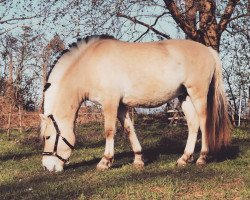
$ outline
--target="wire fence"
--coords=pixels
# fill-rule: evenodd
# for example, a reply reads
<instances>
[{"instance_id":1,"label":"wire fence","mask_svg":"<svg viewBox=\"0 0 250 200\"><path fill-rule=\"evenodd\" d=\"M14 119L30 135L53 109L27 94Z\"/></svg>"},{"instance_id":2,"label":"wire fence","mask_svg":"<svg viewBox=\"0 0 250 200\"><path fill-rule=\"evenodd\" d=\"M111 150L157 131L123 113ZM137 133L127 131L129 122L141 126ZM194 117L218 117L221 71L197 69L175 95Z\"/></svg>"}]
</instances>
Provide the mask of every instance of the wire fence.
<instances>
[{"instance_id":1,"label":"wire fence","mask_svg":"<svg viewBox=\"0 0 250 200\"><path fill-rule=\"evenodd\" d=\"M38 129L40 125L40 120L39 113L37 112L16 112L14 113L10 113L0 114L0 130L8 130L8 132L11 130L19 130L20 132L25 131L32 129ZM165 125L169 124L171 125L179 121L183 124L184 117L183 113L181 111L177 110L170 110L167 115L165 114L160 113L154 114L138 114L130 113L132 119L134 122L134 118L139 119L141 118L138 123L136 121L134 124L135 127L140 126L150 126L156 122L157 122L157 125ZM87 113L80 112L82 113L78 113L78 115L76 119L76 126L79 126L83 124L87 124L93 122L97 122L103 124L104 120L104 117L102 112L85 112Z\"/></svg>"},{"instance_id":2,"label":"wire fence","mask_svg":"<svg viewBox=\"0 0 250 200\"><path fill-rule=\"evenodd\" d=\"M19 130L20 132L25 131L31 129L35 129L40 127L40 118L39 113L10 113L8 114L0 114L0 130ZM89 123L95 121L100 121L100 123L103 119L103 117L102 113L80 113L82 114L78 114L78 116L76 120L76 125Z\"/></svg>"},{"instance_id":3,"label":"wire fence","mask_svg":"<svg viewBox=\"0 0 250 200\"><path fill-rule=\"evenodd\" d=\"M38 112L17 112L13 113L4 113L0 114L0 130L11 132L9 131L13 130L17 130L20 132L35 129L39 129L40 125L40 118ZM182 111L178 109L173 109L164 112L152 114L137 114L139 113L131 114L130 112L133 122L135 119L134 125L135 127L142 126L151 126L154 124L165 126L163 125L172 125L179 124L186 125L185 117ZM79 126L93 122L97 122L103 125L104 119L103 112L79 112L76 121L76 126ZM247 124L249 121L242 119L243 126Z\"/></svg>"}]
</instances>

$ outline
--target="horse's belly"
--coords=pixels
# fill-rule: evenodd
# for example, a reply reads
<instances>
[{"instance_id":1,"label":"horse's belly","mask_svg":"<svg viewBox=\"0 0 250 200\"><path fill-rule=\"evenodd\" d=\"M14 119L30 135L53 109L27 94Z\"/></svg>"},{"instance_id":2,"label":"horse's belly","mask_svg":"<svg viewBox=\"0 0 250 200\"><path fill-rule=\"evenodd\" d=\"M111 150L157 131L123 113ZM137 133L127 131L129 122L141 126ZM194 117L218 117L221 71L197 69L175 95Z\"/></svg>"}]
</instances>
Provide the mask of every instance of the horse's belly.
<instances>
[{"instance_id":1,"label":"horse's belly","mask_svg":"<svg viewBox=\"0 0 250 200\"><path fill-rule=\"evenodd\" d=\"M183 91L182 92L182 87L176 87L174 88L169 88L165 90L164 90L161 88L157 89L135 90L130 93L124 94L124 97L122 98L122 102L126 105L133 107L155 107L159 106L176 97L180 95Z\"/></svg>"}]
</instances>

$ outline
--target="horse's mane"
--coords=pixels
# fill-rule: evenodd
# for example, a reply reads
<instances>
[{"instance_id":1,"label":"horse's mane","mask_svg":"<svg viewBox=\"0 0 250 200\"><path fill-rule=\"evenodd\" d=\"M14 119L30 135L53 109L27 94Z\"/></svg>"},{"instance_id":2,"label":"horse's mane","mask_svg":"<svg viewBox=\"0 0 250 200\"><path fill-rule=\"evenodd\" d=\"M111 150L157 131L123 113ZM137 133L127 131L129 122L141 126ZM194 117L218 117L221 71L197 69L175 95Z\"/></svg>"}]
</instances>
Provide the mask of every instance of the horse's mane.
<instances>
[{"instance_id":1,"label":"horse's mane","mask_svg":"<svg viewBox=\"0 0 250 200\"><path fill-rule=\"evenodd\" d=\"M54 61L52 65L51 64L50 69L46 78L46 81L48 81L49 77L55 66L58 62L64 55L68 54L73 50L78 48L82 45L84 45L88 44L93 41L99 40L112 39L116 39L112 36L108 35L91 35L93 36L88 36L84 38L77 38L77 41L72 43L67 46L69 47L68 49L64 49ZM46 84L44 90L46 91L47 87L46 86Z\"/></svg>"}]
</instances>

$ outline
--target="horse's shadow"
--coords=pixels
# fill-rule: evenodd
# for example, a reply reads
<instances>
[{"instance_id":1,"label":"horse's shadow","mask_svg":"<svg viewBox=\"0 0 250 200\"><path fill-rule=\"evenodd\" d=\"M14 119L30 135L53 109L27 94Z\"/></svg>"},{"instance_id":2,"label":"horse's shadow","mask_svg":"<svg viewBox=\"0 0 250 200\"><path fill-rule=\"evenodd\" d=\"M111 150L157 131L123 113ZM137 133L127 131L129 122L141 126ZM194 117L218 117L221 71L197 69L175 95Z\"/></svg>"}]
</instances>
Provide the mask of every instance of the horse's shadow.
<instances>
[{"instance_id":1,"label":"horse's shadow","mask_svg":"<svg viewBox=\"0 0 250 200\"><path fill-rule=\"evenodd\" d=\"M23 153L15 153L17 154L11 153L0 157L0 161L4 162L2 161L15 160L21 160L25 158L31 157L32 156L37 155L37 152L27 152Z\"/></svg>"},{"instance_id":2,"label":"horse's shadow","mask_svg":"<svg viewBox=\"0 0 250 200\"><path fill-rule=\"evenodd\" d=\"M219 153L216 153L210 157L209 162L222 162L226 160L232 160L236 159L239 155L240 149L238 145L233 145L229 147L225 149L226 148L222 149Z\"/></svg>"},{"instance_id":3,"label":"horse's shadow","mask_svg":"<svg viewBox=\"0 0 250 200\"><path fill-rule=\"evenodd\" d=\"M183 152L185 147L185 143L181 141L172 139L166 137L164 138L163 138L153 146L144 149L143 151L143 155L144 161L146 166L158 160L161 155L177 155L181 156ZM237 158L239 154L239 146L235 145L233 145L226 149L223 149L220 153L212 156L209 156L209 162L221 162L227 160L233 160ZM113 168L120 168L124 165L133 162L134 155L132 151L123 151L125 152L116 153L114 157L115 158L115 162L112 167ZM88 161L84 161L67 165L65 168L66 170L71 169L75 169L77 168L90 166L97 165L101 158L95 158L93 159ZM199 154L200 148L201 148L200 144L197 144L195 150L195 154ZM96 145L98 145L102 144L102 142L100 143L90 145L96 147Z\"/></svg>"}]
</instances>

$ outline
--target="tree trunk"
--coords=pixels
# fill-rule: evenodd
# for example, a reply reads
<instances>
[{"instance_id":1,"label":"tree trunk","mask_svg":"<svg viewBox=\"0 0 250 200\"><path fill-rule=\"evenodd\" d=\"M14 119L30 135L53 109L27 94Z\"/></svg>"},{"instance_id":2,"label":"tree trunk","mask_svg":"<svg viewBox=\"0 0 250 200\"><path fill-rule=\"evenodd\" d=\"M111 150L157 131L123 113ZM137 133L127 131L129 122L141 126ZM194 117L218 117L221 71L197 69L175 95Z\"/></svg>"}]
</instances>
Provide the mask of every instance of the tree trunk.
<instances>
[{"instance_id":1,"label":"tree trunk","mask_svg":"<svg viewBox=\"0 0 250 200\"><path fill-rule=\"evenodd\" d=\"M185 3L185 16L190 25L193 29L196 29L196 15L198 10L198 6L200 6L196 3L198 3L198 0L186 0ZM186 35L187 39L189 39L188 35Z\"/></svg>"},{"instance_id":2,"label":"tree trunk","mask_svg":"<svg viewBox=\"0 0 250 200\"><path fill-rule=\"evenodd\" d=\"M210 46L216 50L219 51L220 40L222 32L226 29L226 27L229 22L233 12L239 0L228 0L227 4L224 11L223 15L222 15L219 23L217 23L215 14L216 8L216 0L185 0L185 6L186 10L185 14L182 13L173 0L163 0L167 9L168 9L171 14L173 18L181 29L182 29L189 39L205 44L206 46ZM199 29L196 28L196 23L194 24L196 19L196 15L197 9L199 12L199 19L200 17L199 25Z\"/></svg>"},{"instance_id":3,"label":"tree trunk","mask_svg":"<svg viewBox=\"0 0 250 200\"><path fill-rule=\"evenodd\" d=\"M48 68L47 63L47 54L46 56L45 54L46 58L44 58L44 61L42 65L42 70L43 76L42 74L43 78L42 76L43 83L42 92L42 100L40 106L40 111L43 112L43 108L44 96L44 91L43 93L44 87L45 86L47 79L46 81L47 77L47 66Z\"/></svg>"},{"instance_id":4,"label":"tree trunk","mask_svg":"<svg viewBox=\"0 0 250 200\"><path fill-rule=\"evenodd\" d=\"M13 59L12 52L9 52L9 66L8 64L9 70L9 75L7 83L6 96L9 102L12 104L15 94L14 96L13 80Z\"/></svg>"},{"instance_id":5,"label":"tree trunk","mask_svg":"<svg viewBox=\"0 0 250 200\"><path fill-rule=\"evenodd\" d=\"M43 85L44 87L46 83L47 71L47 64L45 61L42 65L43 79Z\"/></svg>"},{"instance_id":6,"label":"tree trunk","mask_svg":"<svg viewBox=\"0 0 250 200\"><path fill-rule=\"evenodd\" d=\"M206 45L206 46L210 46L216 50L219 51L219 47L221 34L219 34L218 24L217 23L215 15L216 5L215 1L213 0L202 0L204 1L200 1L199 12L200 24L199 33L199 37L198 41Z\"/></svg>"},{"instance_id":7,"label":"tree trunk","mask_svg":"<svg viewBox=\"0 0 250 200\"><path fill-rule=\"evenodd\" d=\"M250 87L249 85L249 90L248 103L248 120L250 120Z\"/></svg>"},{"instance_id":8,"label":"tree trunk","mask_svg":"<svg viewBox=\"0 0 250 200\"><path fill-rule=\"evenodd\" d=\"M9 55L10 62L9 65L9 76L8 83L11 84L13 83L13 59L12 52L10 52Z\"/></svg>"}]
</instances>

